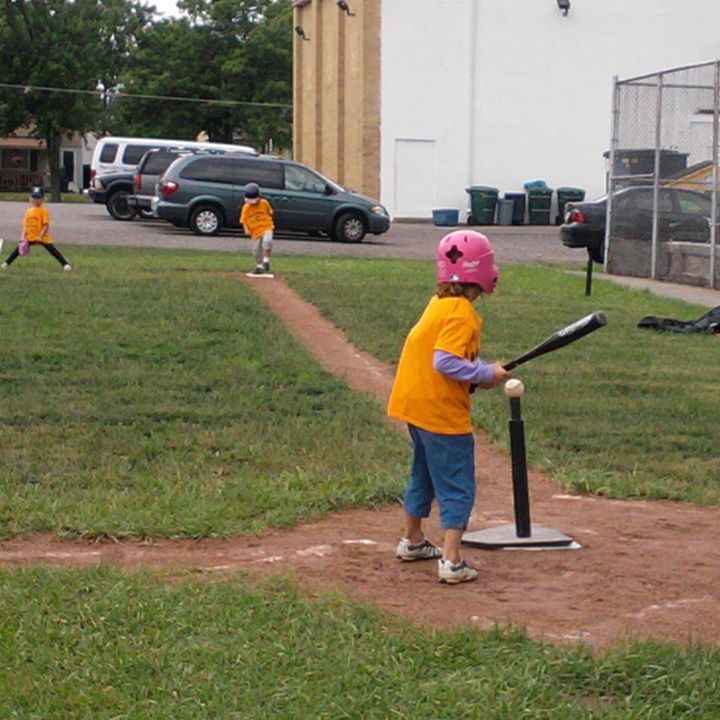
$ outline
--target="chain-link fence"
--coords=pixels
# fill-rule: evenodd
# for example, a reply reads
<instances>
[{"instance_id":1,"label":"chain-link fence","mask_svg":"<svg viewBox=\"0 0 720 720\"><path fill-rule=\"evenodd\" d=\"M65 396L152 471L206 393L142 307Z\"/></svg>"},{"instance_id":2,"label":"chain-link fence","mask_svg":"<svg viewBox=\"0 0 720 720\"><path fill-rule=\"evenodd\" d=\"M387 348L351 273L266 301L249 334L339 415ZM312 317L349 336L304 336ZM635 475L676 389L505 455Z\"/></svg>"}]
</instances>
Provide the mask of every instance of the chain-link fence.
<instances>
[{"instance_id":1,"label":"chain-link fence","mask_svg":"<svg viewBox=\"0 0 720 720\"><path fill-rule=\"evenodd\" d=\"M614 85L612 136L608 159L608 197L605 257L608 272L715 287L720 285L720 259L717 254L718 182L718 133L720 101L720 60L619 81Z\"/></svg>"}]
</instances>

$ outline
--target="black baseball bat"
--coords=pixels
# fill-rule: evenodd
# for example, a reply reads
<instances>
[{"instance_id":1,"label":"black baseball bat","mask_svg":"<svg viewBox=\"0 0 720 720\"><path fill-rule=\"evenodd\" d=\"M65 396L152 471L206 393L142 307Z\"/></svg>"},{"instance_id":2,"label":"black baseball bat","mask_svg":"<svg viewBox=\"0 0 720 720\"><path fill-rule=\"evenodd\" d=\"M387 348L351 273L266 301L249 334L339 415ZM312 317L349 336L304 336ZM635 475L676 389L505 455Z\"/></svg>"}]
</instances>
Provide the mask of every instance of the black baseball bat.
<instances>
[{"instance_id":1,"label":"black baseball bat","mask_svg":"<svg viewBox=\"0 0 720 720\"><path fill-rule=\"evenodd\" d=\"M532 359L556 350L574 342L581 338L606 325L607 321L606 315L602 312L597 311L572 323L549 337L524 354L503 365L504 369L510 370Z\"/></svg>"}]
</instances>

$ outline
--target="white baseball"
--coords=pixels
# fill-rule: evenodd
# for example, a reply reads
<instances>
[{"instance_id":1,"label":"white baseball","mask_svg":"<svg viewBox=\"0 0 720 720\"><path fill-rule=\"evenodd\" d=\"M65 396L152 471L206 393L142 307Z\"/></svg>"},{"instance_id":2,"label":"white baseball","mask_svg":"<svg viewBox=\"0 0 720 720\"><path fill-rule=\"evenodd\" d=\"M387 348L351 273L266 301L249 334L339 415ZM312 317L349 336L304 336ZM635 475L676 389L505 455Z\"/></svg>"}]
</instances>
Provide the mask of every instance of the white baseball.
<instances>
[{"instance_id":1,"label":"white baseball","mask_svg":"<svg viewBox=\"0 0 720 720\"><path fill-rule=\"evenodd\" d=\"M524 385L522 381L518 379L510 379L505 383L504 388L505 396L513 398L517 398L522 396L524 392Z\"/></svg>"}]
</instances>

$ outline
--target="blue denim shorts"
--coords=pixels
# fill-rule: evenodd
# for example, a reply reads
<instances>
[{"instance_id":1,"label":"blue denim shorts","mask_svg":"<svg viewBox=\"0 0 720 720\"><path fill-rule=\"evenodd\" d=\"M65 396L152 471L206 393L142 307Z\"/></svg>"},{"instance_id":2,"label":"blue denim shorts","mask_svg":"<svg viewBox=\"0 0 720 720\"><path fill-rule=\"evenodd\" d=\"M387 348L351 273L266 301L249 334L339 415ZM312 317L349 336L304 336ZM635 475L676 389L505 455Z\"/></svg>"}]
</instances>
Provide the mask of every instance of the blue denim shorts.
<instances>
[{"instance_id":1,"label":"blue denim shorts","mask_svg":"<svg viewBox=\"0 0 720 720\"><path fill-rule=\"evenodd\" d=\"M430 432L409 424L408 426L414 449L410 478L405 494L403 507L408 514L414 517L425 518L429 516L433 499L437 499L442 529L466 529L475 499L474 438L472 434L446 435Z\"/></svg>"}]
</instances>

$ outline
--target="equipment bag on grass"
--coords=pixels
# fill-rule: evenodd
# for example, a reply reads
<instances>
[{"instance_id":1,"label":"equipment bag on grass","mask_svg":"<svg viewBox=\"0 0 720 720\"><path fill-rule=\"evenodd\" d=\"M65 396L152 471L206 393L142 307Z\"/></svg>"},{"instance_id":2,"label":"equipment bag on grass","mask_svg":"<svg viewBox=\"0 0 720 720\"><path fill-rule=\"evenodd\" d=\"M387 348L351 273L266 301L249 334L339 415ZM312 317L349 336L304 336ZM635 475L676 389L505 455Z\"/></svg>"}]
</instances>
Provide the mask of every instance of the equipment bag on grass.
<instances>
[{"instance_id":1,"label":"equipment bag on grass","mask_svg":"<svg viewBox=\"0 0 720 720\"><path fill-rule=\"evenodd\" d=\"M667 318L662 318L654 316L646 316L639 321L638 327L642 328L681 333L709 332L711 333L720 334L720 304L694 321L685 321Z\"/></svg>"}]
</instances>

